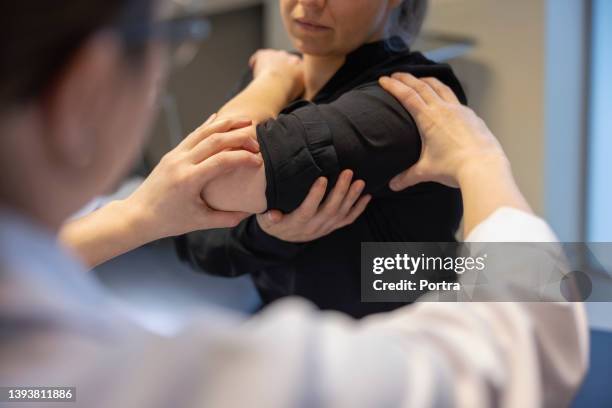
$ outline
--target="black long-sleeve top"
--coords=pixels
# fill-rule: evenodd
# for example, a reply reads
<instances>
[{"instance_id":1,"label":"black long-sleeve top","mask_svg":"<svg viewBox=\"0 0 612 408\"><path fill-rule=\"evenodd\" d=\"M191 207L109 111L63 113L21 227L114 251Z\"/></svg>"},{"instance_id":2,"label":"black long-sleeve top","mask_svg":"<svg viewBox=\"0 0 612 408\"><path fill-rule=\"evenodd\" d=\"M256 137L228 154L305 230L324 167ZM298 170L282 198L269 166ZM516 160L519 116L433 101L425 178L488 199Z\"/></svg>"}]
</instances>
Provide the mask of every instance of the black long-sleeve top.
<instances>
[{"instance_id":1,"label":"black long-sleeve top","mask_svg":"<svg viewBox=\"0 0 612 408\"><path fill-rule=\"evenodd\" d=\"M302 244L284 242L264 233L253 215L235 228L191 233L178 240L179 253L197 268L211 274L226 276L251 275L264 303L289 295L306 297L323 309L336 309L357 317L394 308L400 304L360 303L360 258L361 242L401 241L406 242L452 242L462 213L459 191L434 183L425 183L395 194L387 186L392 177L417 161L421 150L421 141L415 122L396 99L382 89L377 83L378 77L400 71L409 72L418 77L433 76L450 86L462 102L466 102L462 88L449 66L428 61L422 54L408 51L392 51L385 41L364 45L346 57L345 63L311 102L302 100L289 105L276 119L260 124L256 129L263 156L267 181L266 196L269 208L290 212L299 206L317 177L328 176L330 190L342 169L353 169L356 178L366 181L365 193L373 194L373 198L365 212L352 224L314 241Z\"/></svg>"}]
</instances>

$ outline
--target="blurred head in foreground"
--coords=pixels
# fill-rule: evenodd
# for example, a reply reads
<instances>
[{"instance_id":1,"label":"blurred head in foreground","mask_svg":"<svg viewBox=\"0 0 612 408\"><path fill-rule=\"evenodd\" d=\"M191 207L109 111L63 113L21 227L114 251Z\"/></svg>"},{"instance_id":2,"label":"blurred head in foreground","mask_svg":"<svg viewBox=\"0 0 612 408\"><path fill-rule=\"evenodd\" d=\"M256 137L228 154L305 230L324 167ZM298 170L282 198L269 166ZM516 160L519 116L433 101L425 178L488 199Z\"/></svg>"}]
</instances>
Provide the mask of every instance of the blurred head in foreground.
<instances>
[{"instance_id":1,"label":"blurred head in foreground","mask_svg":"<svg viewBox=\"0 0 612 408\"><path fill-rule=\"evenodd\" d=\"M64 219L94 196L110 188L129 167L144 140L154 112L155 98L165 72L164 46L150 34L162 14L153 0L77 0L33 1L1 2L0 9L0 55L0 171L0 204L20 211L54 230Z\"/></svg>"}]
</instances>

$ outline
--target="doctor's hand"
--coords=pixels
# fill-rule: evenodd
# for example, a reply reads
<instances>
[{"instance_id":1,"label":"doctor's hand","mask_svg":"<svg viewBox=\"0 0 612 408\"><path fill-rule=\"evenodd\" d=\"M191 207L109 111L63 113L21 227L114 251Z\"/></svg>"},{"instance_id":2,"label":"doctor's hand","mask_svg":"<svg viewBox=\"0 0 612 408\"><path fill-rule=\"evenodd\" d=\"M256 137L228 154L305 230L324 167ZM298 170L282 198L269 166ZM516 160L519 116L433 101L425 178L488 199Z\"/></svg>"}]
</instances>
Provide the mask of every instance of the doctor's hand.
<instances>
[{"instance_id":1,"label":"doctor's hand","mask_svg":"<svg viewBox=\"0 0 612 408\"><path fill-rule=\"evenodd\" d=\"M239 167L248 166L262 166L262 160L257 154L259 150L258 143L246 132L228 132L251 125L251 121L239 119L226 119L213 122L214 116L188 136L174 149L165 155L143 184L126 200L127 206L137 212L138 226L155 239L183 234L197 230L234 226L249 215L245 213L216 211L210 208L201 196L202 188L212 180Z\"/></svg>"},{"instance_id":2,"label":"doctor's hand","mask_svg":"<svg viewBox=\"0 0 612 408\"><path fill-rule=\"evenodd\" d=\"M418 79L408 73L397 73L390 77L380 78L380 85L400 101L416 122L422 139L422 150L420 159L416 164L392 179L389 186L394 190L398 191L422 182L433 181L457 188L463 173L475 170L477 166L484 169L491 168L498 165L509 166L508 161L500 145L486 125L472 110L461 104L451 89L435 78Z\"/></svg>"},{"instance_id":3,"label":"doctor's hand","mask_svg":"<svg viewBox=\"0 0 612 408\"><path fill-rule=\"evenodd\" d=\"M140 246L159 239L204 229L235 226L250 214L233 212L221 212L211 209L201 197L202 188L212 180L239 167L250 166L263 166L258 145L248 132L241 132L242 128L251 125L251 120L226 119L213 122L212 118L183 140L175 149L165 155L149 176L134 193L124 200L113 201L101 208L85 216L72 220L62 227L59 235L62 242L80 256L85 264L93 267Z\"/></svg>"},{"instance_id":4,"label":"doctor's hand","mask_svg":"<svg viewBox=\"0 0 612 408\"><path fill-rule=\"evenodd\" d=\"M322 177L314 183L307 196L298 209L289 214L285 215L278 211L273 210L266 213L257 215L257 221L260 227L268 234L284 241L298 243L309 242L327 235L338 229L351 224L361 215L366 208L371 198L369 195L360 196L365 186L365 181L359 180L351 183L353 175L352 170L345 170L340 175L336 184L322 204L327 186L327 179Z\"/></svg>"}]
</instances>

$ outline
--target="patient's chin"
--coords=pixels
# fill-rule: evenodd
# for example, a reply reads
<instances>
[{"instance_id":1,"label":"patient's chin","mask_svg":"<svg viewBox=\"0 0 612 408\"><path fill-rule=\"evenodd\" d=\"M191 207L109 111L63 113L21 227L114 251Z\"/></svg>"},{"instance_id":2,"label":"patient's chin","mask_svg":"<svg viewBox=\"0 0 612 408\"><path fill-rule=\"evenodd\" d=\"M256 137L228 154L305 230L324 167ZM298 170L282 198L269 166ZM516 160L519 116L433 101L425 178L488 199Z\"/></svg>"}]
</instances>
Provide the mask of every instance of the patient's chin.
<instances>
[{"instance_id":1,"label":"patient's chin","mask_svg":"<svg viewBox=\"0 0 612 408\"><path fill-rule=\"evenodd\" d=\"M327 44L323 43L319 41L315 41L297 38L292 38L292 42L296 50L305 55L320 56L318 57L329 56L334 55L334 50Z\"/></svg>"}]
</instances>

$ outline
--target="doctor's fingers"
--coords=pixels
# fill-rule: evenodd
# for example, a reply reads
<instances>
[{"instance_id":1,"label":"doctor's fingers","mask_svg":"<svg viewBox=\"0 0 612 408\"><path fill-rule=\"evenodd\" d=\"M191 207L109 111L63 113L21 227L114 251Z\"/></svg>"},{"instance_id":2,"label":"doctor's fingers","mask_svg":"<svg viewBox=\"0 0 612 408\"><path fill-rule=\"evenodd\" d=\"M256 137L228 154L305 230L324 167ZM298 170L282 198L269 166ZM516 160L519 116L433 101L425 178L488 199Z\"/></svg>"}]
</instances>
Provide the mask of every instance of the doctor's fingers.
<instances>
[{"instance_id":1,"label":"doctor's fingers","mask_svg":"<svg viewBox=\"0 0 612 408\"><path fill-rule=\"evenodd\" d=\"M411 88L418 93L421 98L428 104L433 104L440 101L440 96L433 90L429 84L414 76L408 73L393 73L392 78L399 81L405 85Z\"/></svg>"},{"instance_id":2,"label":"doctor's fingers","mask_svg":"<svg viewBox=\"0 0 612 408\"><path fill-rule=\"evenodd\" d=\"M210 136L214 134L227 132L231 130L244 128L251 125L252 121L246 118L227 118L216 120L216 114L215 114L185 138L179 145L179 147L187 150L191 149Z\"/></svg>"},{"instance_id":3,"label":"doctor's fingers","mask_svg":"<svg viewBox=\"0 0 612 408\"><path fill-rule=\"evenodd\" d=\"M243 128L224 133L216 133L203 140L193 147L189 153L192 163L198 163L218 153L226 150L243 149L253 153L259 153L259 145L251 128Z\"/></svg>"},{"instance_id":4,"label":"doctor's fingers","mask_svg":"<svg viewBox=\"0 0 612 408\"><path fill-rule=\"evenodd\" d=\"M397 175L390 180L389 187L394 191L400 191L426 181L430 181L428 178L428 174L427 167L424 160L422 159L414 165L403 172Z\"/></svg>"},{"instance_id":5,"label":"doctor's fingers","mask_svg":"<svg viewBox=\"0 0 612 408\"><path fill-rule=\"evenodd\" d=\"M328 182L325 177L319 177L311 187L308 194L304 200L296 210L289 214L290 217L296 219L298 222L303 224L310 223L317 214L320 205L325 195Z\"/></svg>"},{"instance_id":6,"label":"doctor's fingers","mask_svg":"<svg viewBox=\"0 0 612 408\"><path fill-rule=\"evenodd\" d=\"M263 165L263 161L260 155L243 150L236 150L221 152L210 157L200 163L195 165L194 173L195 181L203 188L205 184L220 176L228 173L243 167L259 167Z\"/></svg>"},{"instance_id":7,"label":"doctor's fingers","mask_svg":"<svg viewBox=\"0 0 612 408\"><path fill-rule=\"evenodd\" d=\"M328 219L337 216L340 210L341 206L349 191L351 184L353 173L351 170L345 170L340 173L335 185L321 206L318 212L320 215Z\"/></svg>"},{"instance_id":8,"label":"doctor's fingers","mask_svg":"<svg viewBox=\"0 0 612 408\"><path fill-rule=\"evenodd\" d=\"M348 192L346 192L341 205L333 216L326 219L321 229L326 234L330 233L338 229L351 224L361 215L367 206L372 196L367 195L362 197L361 194L365 186L365 182L362 180L358 180L353 182Z\"/></svg>"},{"instance_id":9,"label":"doctor's fingers","mask_svg":"<svg viewBox=\"0 0 612 408\"><path fill-rule=\"evenodd\" d=\"M339 212L343 217L348 215L351 210L357 201L360 197L365 187L365 182L362 180L357 180L352 183L348 192L345 196L341 206Z\"/></svg>"},{"instance_id":10,"label":"doctor's fingers","mask_svg":"<svg viewBox=\"0 0 612 408\"><path fill-rule=\"evenodd\" d=\"M360 197L355 205L351 208L349 212L346 216L339 224L335 229L337 229L349 225L353 224L360 215L364 212L371 200L373 196L367 195Z\"/></svg>"},{"instance_id":11,"label":"doctor's fingers","mask_svg":"<svg viewBox=\"0 0 612 408\"><path fill-rule=\"evenodd\" d=\"M411 87L396 79L389 77L382 77L379 81L382 88L396 98L414 118L428 107L427 103L423 99L418 92Z\"/></svg>"},{"instance_id":12,"label":"doctor's fingers","mask_svg":"<svg viewBox=\"0 0 612 408\"><path fill-rule=\"evenodd\" d=\"M422 81L426 83L439 95L441 99L449 103L460 104L460 102L451 88L446 85L436 78L430 77L425 78L421 78Z\"/></svg>"}]
</instances>

